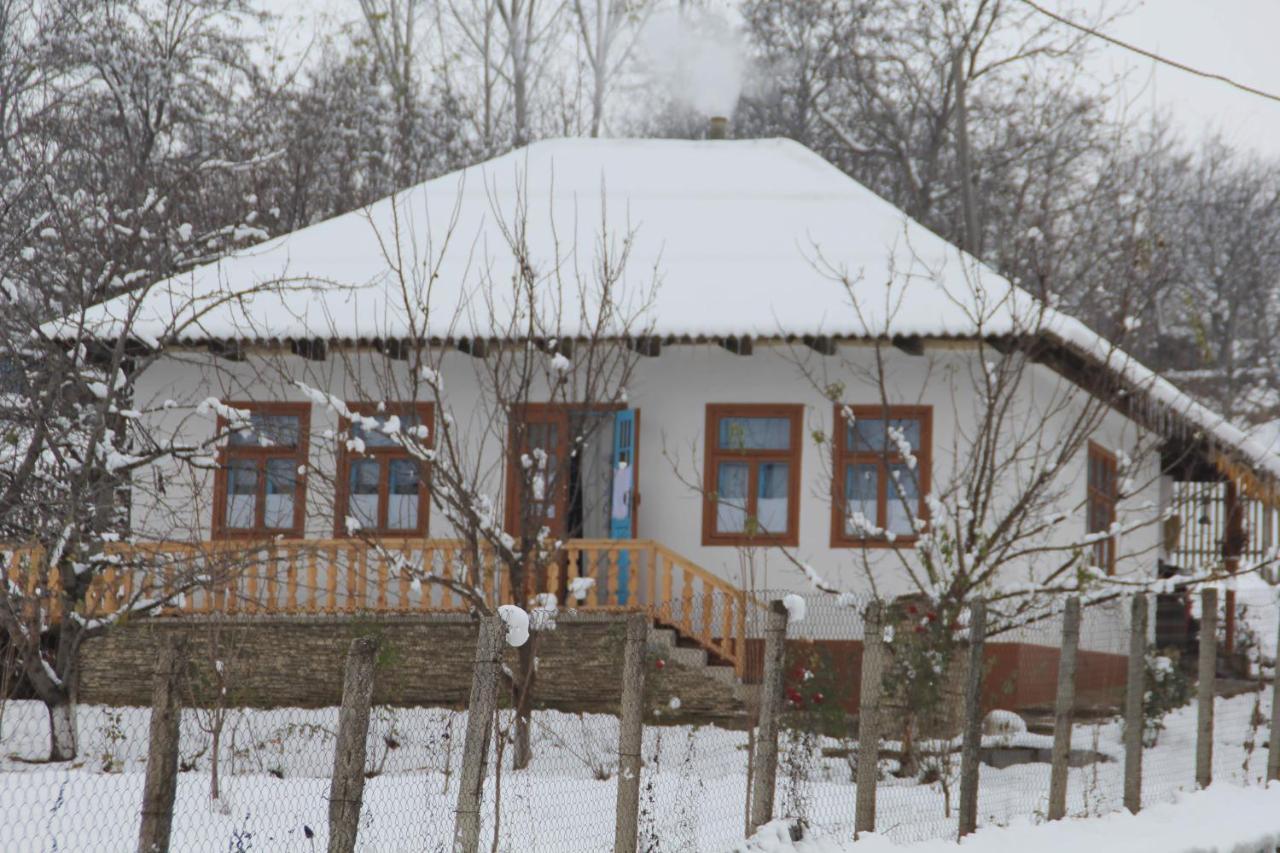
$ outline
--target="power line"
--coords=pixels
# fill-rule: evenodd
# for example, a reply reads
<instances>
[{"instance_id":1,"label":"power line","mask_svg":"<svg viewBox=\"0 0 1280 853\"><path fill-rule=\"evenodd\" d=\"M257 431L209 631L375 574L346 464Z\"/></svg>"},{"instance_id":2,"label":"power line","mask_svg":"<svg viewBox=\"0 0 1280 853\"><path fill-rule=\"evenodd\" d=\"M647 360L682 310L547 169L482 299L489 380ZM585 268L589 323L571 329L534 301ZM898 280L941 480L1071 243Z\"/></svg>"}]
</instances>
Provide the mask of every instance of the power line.
<instances>
[{"instance_id":1,"label":"power line","mask_svg":"<svg viewBox=\"0 0 1280 853\"><path fill-rule=\"evenodd\" d=\"M1165 57L1072 20L1045 8L1032 0L1020 0L1026 5L1064 25L1160 63L1197 76L1226 84L1244 92L1280 103L1280 96L1239 82L1224 75L1199 69Z\"/></svg>"}]
</instances>

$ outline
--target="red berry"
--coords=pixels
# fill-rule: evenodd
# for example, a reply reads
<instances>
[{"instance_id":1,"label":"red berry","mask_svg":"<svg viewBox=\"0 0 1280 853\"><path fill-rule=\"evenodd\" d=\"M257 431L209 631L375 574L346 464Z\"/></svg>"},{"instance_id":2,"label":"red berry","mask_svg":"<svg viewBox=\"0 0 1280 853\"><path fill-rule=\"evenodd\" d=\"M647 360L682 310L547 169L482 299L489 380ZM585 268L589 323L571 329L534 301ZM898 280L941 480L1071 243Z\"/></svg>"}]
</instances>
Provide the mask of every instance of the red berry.
<instances>
[{"instance_id":1,"label":"red berry","mask_svg":"<svg viewBox=\"0 0 1280 853\"><path fill-rule=\"evenodd\" d=\"M656 668L660 670L665 667L665 660L661 658L657 659L655 664Z\"/></svg>"},{"instance_id":2,"label":"red berry","mask_svg":"<svg viewBox=\"0 0 1280 853\"><path fill-rule=\"evenodd\" d=\"M913 605L907 605L906 612L910 615L915 615L917 612L917 608Z\"/></svg>"},{"instance_id":3,"label":"red berry","mask_svg":"<svg viewBox=\"0 0 1280 853\"><path fill-rule=\"evenodd\" d=\"M816 692L812 697L812 701L816 704L821 704L825 696L820 692Z\"/></svg>"}]
</instances>

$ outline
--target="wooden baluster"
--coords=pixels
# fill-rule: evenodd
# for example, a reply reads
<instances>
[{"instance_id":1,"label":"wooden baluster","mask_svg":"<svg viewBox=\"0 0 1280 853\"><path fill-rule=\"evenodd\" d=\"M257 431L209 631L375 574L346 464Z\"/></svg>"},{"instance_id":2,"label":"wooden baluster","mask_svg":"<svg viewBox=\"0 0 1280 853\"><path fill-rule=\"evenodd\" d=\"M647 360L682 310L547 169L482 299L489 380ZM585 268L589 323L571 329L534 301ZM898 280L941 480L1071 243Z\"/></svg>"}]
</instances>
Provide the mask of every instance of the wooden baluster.
<instances>
[{"instance_id":1,"label":"wooden baluster","mask_svg":"<svg viewBox=\"0 0 1280 853\"><path fill-rule=\"evenodd\" d=\"M440 571L443 578L447 580L452 580L456 578L455 568L456 564L455 549L451 547L447 547L441 550L441 564ZM453 609L453 591L447 586L441 584L441 607L444 611ZM429 588L424 586L423 599L422 598L423 609L428 609L430 602Z\"/></svg>"},{"instance_id":2,"label":"wooden baluster","mask_svg":"<svg viewBox=\"0 0 1280 853\"><path fill-rule=\"evenodd\" d=\"M747 595L745 591L737 590L735 596L737 604L737 626L735 647L736 653L735 669L739 679L744 676L746 660L746 621Z\"/></svg>"},{"instance_id":3,"label":"wooden baluster","mask_svg":"<svg viewBox=\"0 0 1280 853\"><path fill-rule=\"evenodd\" d=\"M376 606L378 612L386 612L388 607L389 564L384 552L380 551L376 556L378 564L377 573L377 602Z\"/></svg>"},{"instance_id":4,"label":"wooden baluster","mask_svg":"<svg viewBox=\"0 0 1280 853\"><path fill-rule=\"evenodd\" d=\"M582 549L580 544L569 549L566 573L569 585L565 590L564 606L577 607L579 602L572 592L572 584L574 579L580 576L580 571L582 556Z\"/></svg>"},{"instance_id":5,"label":"wooden baluster","mask_svg":"<svg viewBox=\"0 0 1280 853\"><path fill-rule=\"evenodd\" d=\"M277 545L273 544L270 548L268 554L268 560L266 564L266 596L265 609L267 613L275 613L279 606L278 586L281 552Z\"/></svg>"},{"instance_id":6,"label":"wooden baluster","mask_svg":"<svg viewBox=\"0 0 1280 853\"><path fill-rule=\"evenodd\" d=\"M358 565L357 580L359 592L357 609L361 611L369 609L368 596L369 589L370 571L368 556L370 549L361 542L352 548Z\"/></svg>"},{"instance_id":7,"label":"wooden baluster","mask_svg":"<svg viewBox=\"0 0 1280 853\"><path fill-rule=\"evenodd\" d=\"M134 568L126 565L121 580L121 603L122 607L127 608L132 605L133 599L135 576L135 572Z\"/></svg>"},{"instance_id":8,"label":"wooden baluster","mask_svg":"<svg viewBox=\"0 0 1280 853\"><path fill-rule=\"evenodd\" d=\"M733 636L734 614L734 606L735 602L733 597L722 592L721 597L723 610L720 647L722 655L729 660L735 660L735 645Z\"/></svg>"},{"instance_id":9,"label":"wooden baluster","mask_svg":"<svg viewBox=\"0 0 1280 853\"><path fill-rule=\"evenodd\" d=\"M478 577L474 580L473 585L480 588L486 603L492 606L498 603L495 592L495 580L493 568L490 563L488 548L482 545L478 550L479 562L477 568Z\"/></svg>"},{"instance_id":10,"label":"wooden baluster","mask_svg":"<svg viewBox=\"0 0 1280 853\"><path fill-rule=\"evenodd\" d=\"M648 611L651 615L657 615L658 600L657 596L658 568L659 555L651 542L646 544L644 549L646 568L648 595L646 604Z\"/></svg>"},{"instance_id":11,"label":"wooden baluster","mask_svg":"<svg viewBox=\"0 0 1280 853\"><path fill-rule=\"evenodd\" d=\"M251 557L248 569L246 612L255 612L258 608L258 585L261 566L260 551L255 551Z\"/></svg>"},{"instance_id":12,"label":"wooden baluster","mask_svg":"<svg viewBox=\"0 0 1280 853\"><path fill-rule=\"evenodd\" d=\"M712 632L714 597L713 589L704 578L701 582L702 604L702 635L704 647L710 648L712 644Z\"/></svg>"},{"instance_id":13,"label":"wooden baluster","mask_svg":"<svg viewBox=\"0 0 1280 853\"><path fill-rule=\"evenodd\" d=\"M61 597L61 574L55 569L51 569L49 575L49 582L46 587L45 596L48 601L47 610L50 623L59 622L62 616Z\"/></svg>"},{"instance_id":14,"label":"wooden baluster","mask_svg":"<svg viewBox=\"0 0 1280 853\"><path fill-rule=\"evenodd\" d=\"M400 550L401 559L398 571L398 599L397 612L407 612L410 608L410 602L411 586L409 566L410 560L410 551L407 542ZM428 558L426 549L423 548L423 565Z\"/></svg>"},{"instance_id":15,"label":"wooden baluster","mask_svg":"<svg viewBox=\"0 0 1280 853\"><path fill-rule=\"evenodd\" d=\"M340 567L338 558L339 548L334 544L327 549L328 562L326 568L328 593L325 611L331 614L337 611L337 580Z\"/></svg>"},{"instance_id":16,"label":"wooden baluster","mask_svg":"<svg viewBox=\"0 0 1280 853\"><path fill-rule=\"evenodd\" d=\"M105 591L104 596L104 614L113 614L117 611L119 604L117 592L117 572L114 566L109 566L103 574ZM34 583L34 572L29 579L29 589Z\"/></svg>"},{"instance_id":17,"label":"wooden baluster","mask_svg":"<svg viewBox=\"0 0 1280 853\"><path fill-rule=\"evenodd\" d=\"M347 545L343 550L347 568L347 580L345 592L345 611L354 612L356 608L356 597L358 586L358 567L355 552L351 546Z\"/></svg>"},{"instance_id":18,"label":"wooden baluster","mask_svg":"<svg viewBox=\"0 0 1280 853\"><path fill-rule=\"evenodd\" d=\"M673 566L669 555L664 554L661 558L662 568L662 590L660 604L665 621L670 625L672 621L673 573Z\"/></svg>"},{"instance_id":19,"label":"wooden baluster","mask_svg":"<svg viewBox=\"0 0 1280 853\"><path fill-rule=\"evenodd\" d=\"M546 591L553 596L557 603L563 603L561 597L561 582L560 561L558 558L548 567L548 579ZM565 545L565 562L567 566L567 556L570 546Z\"/></svg>"},{"instance_id":20,"label":"wooden baluster","mask_svg":"<svg viewBox=\"0 0 1280 853\"><path fill-rule=\"evenodd\" d=\"M628 608L637 608L641 606L640 593L641 563L640 559L641 551L636 548L628 546L626 551L629 555L628 588Z\"/></svg>"},{"instance_id":21,"label":"wooden baluster","mask_svg":"<svg viewBox=\"0 0 1280 853\"><path fill-rule=\"evenodd\" d=\"M291 614L298 611L298 593L297 560L299 556L299 550L301 546L290 548L287 556L288 561L286 569L286 608Z\"/></svg>"},{"instance_id":22,"label":"wooden baluster","mask_svg":"<svg viewBox=\"0 0 1280 853\"><path fill-rule=\"evenodd\" d=\"M693 625L692 615L693 599L693 579L691 574L685 571L685 567L681 563L681 587L682 591L681 598L682 603L681 610L681 625L686 634L691 633Z\"/></svg>"},{"instance_id":23,"label":"wooden baluster","mask_svg":"<svg viewBox=\"0 0 1280 853\"><path fill-rule=\"evenodd\" d=\"M586 552L589 575L593 568L596 583L591 586L588 595L587 604L589 609L598 609L602 600L607 600L607 593L609 581L608 561L601 559L599 549L591 549Z\"/></svg>"},{"instance_id":24,"label":"wooden baluster","mask_svg":"<svg viewBox=\"0 0 1280 853\"><path fill-rule=\"evenodd\" d=\"M313 547L308 549L307 558L307 574L304 589L306 605L303 609L308 612L319 612L321 608L321 590L319 585L318 560L318 551Z\"/></svg>"},{"instance_id":25,"label":"wooden baluster","mask_svg":"<svg viewBox=\"0 0 1280 853\"><path fill-rule=\"evenodd\" d=\"M620 554L619 549L611 547L607 553L609 572L610 584L606 592L606 606L613 607L619 604L621 589Z\"/></svg>"}]
</instances>

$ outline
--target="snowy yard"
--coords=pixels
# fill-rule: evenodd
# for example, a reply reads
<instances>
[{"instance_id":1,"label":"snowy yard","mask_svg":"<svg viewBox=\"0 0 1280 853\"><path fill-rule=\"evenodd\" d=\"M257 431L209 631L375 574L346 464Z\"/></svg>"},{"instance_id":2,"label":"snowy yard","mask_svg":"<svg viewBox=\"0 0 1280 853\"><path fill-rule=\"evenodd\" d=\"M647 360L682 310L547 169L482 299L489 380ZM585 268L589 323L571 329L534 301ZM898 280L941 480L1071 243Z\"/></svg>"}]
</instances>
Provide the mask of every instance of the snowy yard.
<instances>
[{"instance_id":1,"label":"snowy yard","mask_svg":"<svg viewBox=\"0 0 1280 853\"><path fill-rule=\"evenodd\" d=\"M310 851L325 847L328 782L337 710L282 709L235 713L226 725L221 756L221 801L210 803L209 740L194 712L184 712L180 779L173 839L175 850ZM145 761L147 710L81 707L82 759L67 765L30 764L46 750L44 709L34 702L11 702L5 709L0 765L0 850L122 850L135 843ZM534 762L527 771L505 770L500 779L499 851L611 850L616 786L611 776L618 722L610 716L541 712L536 716ZM465 714L441 709L374 709L360 849L373 851L446 850L450 837ZM742 841L747 759L746 734L709 727L647 727L641 802L641 847L665 851L727 851ZM851 838L854 803L851 764L839 750L849 744L811 737L785 740L778 781L778 815L803 817L815 831L834 838ZM1265 771L1266 725L1252 725L1256 710L1269 715L1269 691L1218 701L1214 781L1257 785ZM951 836L955 818L946 816L943 785L894 778L885 759L878 804L880 836L898 843ZM1073 744L1117 759L1071 770L1070 813L1095 816L1119 810L1121 797L1120 726L1114 721L1077 727ZM1041 820L1047 803L1048 765L1032 763L1002 769L983 766L979 819L984 826ZM1193 788L1194 708L1171 713L1158 745L1144 755L1144 802L1155 806ZM496 787L491 776L486 789L486 839L492 839ZM1042 745L1048 738L1023 734L1008 737L1015 744Z\"/></svg>"}]
</instances>

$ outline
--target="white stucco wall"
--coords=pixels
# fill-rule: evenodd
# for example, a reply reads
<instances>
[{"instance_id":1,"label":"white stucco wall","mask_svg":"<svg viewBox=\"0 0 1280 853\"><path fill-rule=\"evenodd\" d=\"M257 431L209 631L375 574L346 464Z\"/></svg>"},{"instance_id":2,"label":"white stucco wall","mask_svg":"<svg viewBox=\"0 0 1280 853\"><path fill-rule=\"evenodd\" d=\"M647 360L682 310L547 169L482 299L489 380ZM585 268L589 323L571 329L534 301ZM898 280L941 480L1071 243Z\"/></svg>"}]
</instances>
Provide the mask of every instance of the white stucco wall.
<instances>
[{"instance_id":1,"label":"white stucco wall","mask_svg":"<svg viewBox=\"0 0 1280 853\"><path fill-rule=\"evenodd\" d=\"M831 549L830 443L818 444L812 434L832 435L833 407L805 377L795 359L805 359L807 370L845 384L844 403L878 403L879 389L861 373L874 363L870 345L845 345L838 356L822 357L805 348L757 345L753 356L739 356L715 345L667 345L659 358L641 358L627 392L629 404L640 411L638 536L655 539L728 580L760 589L810 589L802 574L780 554L764 549L748 562L736 548L702 546L702 497L684 481L701 479L707 403L784 403L805 405L798 546L792 552L832 582L854 591L866 591L869 571L883 595L912 589L896 555L889 550ZM316 362L281 354L254 354L244 362L233 362L196 351L162 360L148 369L138 382L138 407L155 407L170 399L175 405L148 415L159 435L175 434L190 442L206 441L214 432L214 420L191 409L206 396L228 401L307 400L290 382L296 378L347 399L385 399L387 382L403 378L409 366L369 351ZM929 345L922 356L884 348L889 402L932 406L932 478L935 490L968 471L967 447L977 415L970 383L977 350L972 345ZM154 538L207 539L212 515L212 474L170 464L140 476L132 513L136 529ZM505 424L483 411L474 358L452 350L445 355L442 370L454 416L471 442L491 493L500 497ZM1053 447L1054 437L1077 412L1084 393L1044 366L1033 366L1017 397L1019 432ZM338 426L334 414L312 405L307 520L308 536L331 536L333 530L332 443L324 434ZM1084 534L1085 456L1083 452L1058 477L1064 494L1060 510L1072 516L1053 532L1057 543L1066 544ZM1148 452L1130 476L1138 492L1119 506L1120 524L1154 516L1159 499L1158 456ZM1159 539L1158 525L1150 524L1122 538L1118 573L1154 573ZM1096 430L1093 440L1119 455L1138 456L1140 445L1152 443L1134 423L1111 411ZM1001 580L1034 582L1060 554L1029 560L1009 569ZM430 536L449 537L448 524L433 507ZM1047 414L1065 395L1074 401Z\"/></svg>"}]
</instances>

